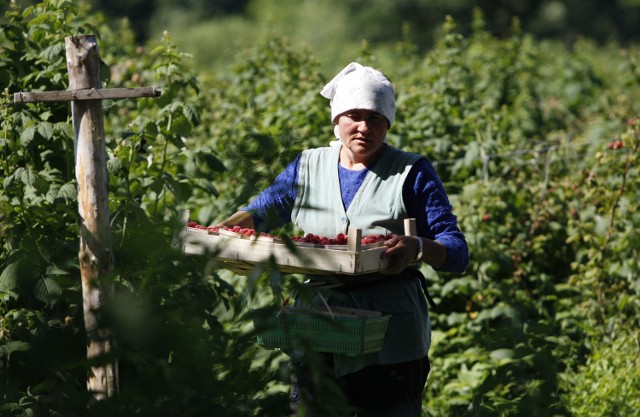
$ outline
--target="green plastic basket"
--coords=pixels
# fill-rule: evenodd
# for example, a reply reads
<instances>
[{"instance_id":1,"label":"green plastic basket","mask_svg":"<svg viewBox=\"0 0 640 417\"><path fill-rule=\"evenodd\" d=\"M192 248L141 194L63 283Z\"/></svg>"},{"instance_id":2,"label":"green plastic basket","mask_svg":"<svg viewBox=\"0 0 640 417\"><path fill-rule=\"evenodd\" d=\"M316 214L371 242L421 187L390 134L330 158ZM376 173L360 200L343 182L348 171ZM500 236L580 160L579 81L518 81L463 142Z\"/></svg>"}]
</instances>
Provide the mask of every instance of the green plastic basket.
<instances>
[{"instance_id":1,"label":"green plastic basket","mask_svg":"<svg viewBox=\"0 0 640 417\"><path fill-rule=\"evenodd\" d=\"M371 353L379 351L382 347L390 316L371 311L332 307L330 314L326 311L292 308L279 313L255 318L254 323L258 334L257 339L258 344L266 348L294 349L312 349L317 352L338 353L354 356Z\"/></svg>"}]
</instances>

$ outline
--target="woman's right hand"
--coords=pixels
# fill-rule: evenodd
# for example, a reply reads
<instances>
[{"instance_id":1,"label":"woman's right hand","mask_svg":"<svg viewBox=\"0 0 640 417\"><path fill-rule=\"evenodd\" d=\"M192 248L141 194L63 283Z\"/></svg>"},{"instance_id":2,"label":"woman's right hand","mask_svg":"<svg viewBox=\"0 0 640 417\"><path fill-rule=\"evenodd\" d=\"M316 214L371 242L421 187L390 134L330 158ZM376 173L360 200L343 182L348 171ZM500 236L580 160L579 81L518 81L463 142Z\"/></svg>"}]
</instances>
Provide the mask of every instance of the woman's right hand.
<instances>
[{"instance_id":1,"label":"woman's right hand","mask_svg":"<svg viewBox=\"0 0 640 417\"><path fill-rule=\"evenodd\" d=\"M391 261L389 267L383 272L389 274L395 274L400 272L416 261L415 257L418 254L419 246L417 239L422 239L423 243L423 254L421 260L436 269L442 267L445 263L447 259L447 251L444 245L437 241L422 237L402 235L398 235L385 242L386 249L383 253L382 257L391 257Z\"/></svg>"},{"instance_id":2,"label":"woman's right hand","mask_svg":"<svg viewBox=\"0 0 640 417\"><path fill-rule=\"evenodd\" d=\"M215 227L221 227L226 226L228 227L239 226L242 228L255 229L253 218L249 211L238 211L229 217L225 220L215 225Z\"/></svg>"},{"instance_id":3,"label":"woman's right hand","mask_svg":"<svg viewBox=\"0 0 640 417\"><path fill-rule=\"evenodd\" d=\"M386 249L382 254L382 258L386 258L390 259L389 267L383 272L389 274L395 274L399 273L405 269L416 260L416 256L419 250L419 244L418 239L423 239L417 236L399 235L386 241L384 245Z\"/></svg>"}]
</instances>

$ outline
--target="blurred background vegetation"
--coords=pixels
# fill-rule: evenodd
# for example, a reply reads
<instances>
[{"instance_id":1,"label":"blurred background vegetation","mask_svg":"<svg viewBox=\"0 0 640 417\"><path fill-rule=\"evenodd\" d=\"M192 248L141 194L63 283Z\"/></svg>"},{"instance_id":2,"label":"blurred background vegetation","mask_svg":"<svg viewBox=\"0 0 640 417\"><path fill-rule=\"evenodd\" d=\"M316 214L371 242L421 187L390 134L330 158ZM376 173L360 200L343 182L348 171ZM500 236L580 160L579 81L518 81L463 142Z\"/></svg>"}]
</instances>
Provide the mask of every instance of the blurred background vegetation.
<instances>
[{"instance_id":1,"label":"blurred background vegetation","mask_svg":"<svg viewBox=\"0 0 640 417\"><path fill-rule=\"evenodd\" d=\"M614 43L621 45L640 40L640 0L512 0L508 1L474 0L433 1L428 0L191 0L178 2L166 0L90 0L93 9L104 13L108 19L127 18L139 44L152 40L158 41L164 31L170 31L180 49L193 54L196 68L205 72L223 71L237 56L238 50L254 44L274 32L286 37L295 48L307 48L321 65L321 69L330 73L338 69L366 44L374 47L384 63L393 59L383 51L394 48L395 43L402 39L410 40L421 54L430 49L438 36L445 16L451 16L459 25L460 33L467 35L471 32L472 11L476 8L482 10L490 33L499 37L508 36L511 32L514 17L518 19L523 31L540 39L556 39L569 45L581 38L588 38L601 44ZM34 1L20 0L21 4L28 5Z\"/></svg>"},{"instance_id":2,"label":"blurred background vegetation","mask_svg":"<svg viewBox=\"0 0 640 417\"><path fill-rule=\"evenodd\" d=\"M477 7L483 11L489 32L500 37L509 36L514 18L519 18L523 30L539 38L554 38L570 44L580 37L592 39L600 43L615 42L622 44L640 40L640 0L530 0L496 1L459 0L445 1L421 0L220 0L193 0L182 2L162 0L111 1L105 0L92 0L93 6L114 18L125 16L130 20L138 40L158 39L164 30L171 32L182 50L193 54L197 68L207 71L219 71L232 62L239 49L258 43L260 39L274 32L286 37L294 46L308 49L321 65L321 69L330 73L335 71L366 43L375 48L378 54L384 55L384 49L394 49L395 43L403 39L411 41L421 53L430 49L434 43L445 17L449 14L460 25L461 33L467 34L471 31L472 10ZM382 64L392 65L390 56Z\"/></svg>"},{"instance_id":3,"label":"blurred background vegetation","mask_svg":"<svg viewBox=\"0 0 640 417\"><path fill-rule=\"evenodd\" d=\"M555 38L570 44L582 36L601 43L616 42L621 44L640 40L640 0L530 0L496 1L457 0L447 1L419 0L230 0L192 0L181 2L162 0L92 0L93 6L114 18L125 16L130 19L138 40L158 39L164 30L171 32L182 50L193 53L197 67L204 70L219 70L232 60L238 50L257 43L272 32L286 36L293 46L307 48L320 63L322 69L331 72L337 69L367 42L377 50L393 49L395 43L403 39L411 40L421 54L433 46L445 16L452 16L465 35L471 31L472 9L482 9L490 33L502 37L510 35L513 19L518 18L524 31L540 38Z\"/></svg>"},{"instance_id":4,"label":"blurred background vegetation","mask_svg":"<svg viewBox=\"0 0 640 417\"><path fill-rule=\"evenodd\" d=\"M247 203L303 148L326 145L332 136L327 103L318 93L325 82L351 60L379 68L395 81L399 111L388 141L431 158L448 191L471 249L472 263L464 275L450 275L423 268L439 307L433 312L432 369L424 399L425 414L431 417L563 417L640 416L640 210L640 73L637 23L639 1L326 1L204 1L2 2L0 39L0 416L152 415L156 416L281 416L286 414L288 371L284 354L257 347L250 320L252 310L277 303L304 277L280 274L263 265L248 276L237 276L202 258L185 256L170 246L182 209L190 209L193 220L209 225ZM121 371L121 396L87 408L85 341L78 264L78 224L72 136L68 103L12 104L13 92L67 89L64 37L80 33L96 33L104 66L103 83L110 87L159 86L161 98L104 102L116 294L104 313L118 336L117 356Z\"/></svg>"}]
</instances>

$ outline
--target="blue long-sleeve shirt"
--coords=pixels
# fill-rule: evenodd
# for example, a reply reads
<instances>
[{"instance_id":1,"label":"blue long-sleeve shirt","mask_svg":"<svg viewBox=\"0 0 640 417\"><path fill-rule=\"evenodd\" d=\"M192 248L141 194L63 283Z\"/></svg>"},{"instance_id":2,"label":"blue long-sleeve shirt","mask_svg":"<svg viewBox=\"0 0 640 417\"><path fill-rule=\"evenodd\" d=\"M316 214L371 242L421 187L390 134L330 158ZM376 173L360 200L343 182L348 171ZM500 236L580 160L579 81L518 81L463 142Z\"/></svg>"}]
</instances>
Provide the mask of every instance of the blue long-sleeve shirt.
<instances>
[{"instance_id":1,"label":"blue long-sleeve shirt","mask_svg":"<svg viewBox=\"0 0 640 417\"><path fill-rule=\"evenodd\" d=\"M464 236L458 227L456 217L452 212L452 208L443 186L431 163L422 157L412 168L404 184L402 192L403 200L409 216L415 218L418 235L437 241L444 245L447 251L447 261L437 270L449 272L464 272L469 262L468 247ZM300 154L277 176L274 182L246 207L242 209L251 212L256 228L270 230L281 226L291 221L291 213L297 195ZM341 193L344 206L347 209L369 170L365 169L357 171L345 169L338 164Z\"/></svg>"}]
</instances>

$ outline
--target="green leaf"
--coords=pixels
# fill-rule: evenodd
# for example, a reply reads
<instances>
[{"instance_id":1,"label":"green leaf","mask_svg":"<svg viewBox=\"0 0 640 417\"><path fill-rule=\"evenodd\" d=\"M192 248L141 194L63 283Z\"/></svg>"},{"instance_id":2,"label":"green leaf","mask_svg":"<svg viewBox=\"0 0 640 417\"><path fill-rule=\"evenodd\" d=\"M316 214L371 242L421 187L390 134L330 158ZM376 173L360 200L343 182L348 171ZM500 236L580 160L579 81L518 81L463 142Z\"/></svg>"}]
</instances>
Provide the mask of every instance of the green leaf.
<instances>
[{"instance_id":1,"label":"green leaf","mask_svg":"<svg viewBox=\"0 0 640 417\"><path fill-rule=\"evenodd\" d=\"M57 200L61 200L65 203L71 202L76 200L77 190L76 184L72 181L64 184L61 186L56 185L51 187L47 195L47 201L52 203Z\"/></svg>"},{"instance_id":2,"label":"green leaf","mask_svg":"<svg viewBox=\"0 0 640 417\"><path fill-rule=\"evenodd\" d=\"M17 170L12 174L10 174L4 178L3 183L3 188L8 189L15 183L17 182L16 177L16 175L19 175Z\"/></svg>"},{"instance_id":3,"label":"green leaf","mask_svg":"<svg viewBox=\"0 0 640 417\"><path fill-rule=\"evenodd\" d=\"M50 305L52 305L58 300L62 293L62 289L58 283L52 278L48 277L44 277L36 282L34 289L34 295L37 299Z\"/></svg>"},{"instance_id":4,"label":"green leaf","mask_svg":"<svg viewBox=\"0 0 640 417\"><path fill-rule=\"evenodd\" d=\"M37 125L37 132L44 138L48 140L52 138L54 133L53 124L48 122L42 122Z\"/></svg>"},{"instance_id":5,"label":"green leaf","mask_svg":"<svg viewBox=\"0 0 640 417\"><path fill-rule=\"evenodd\" d=\"M215 187L213 182L207 179L203 178L195 178L191 180L191 182L194 186L202 190L207 194L212 195L217 197L219 194L218 190Z\"/></svg>"},{"instance_id":6,"label":"green leaf","mask_svg":"<svg viewBox=\"0 0 640 417\"><path fill-rule=\"evenodd\" d=\"M32 169L26 168L22 170L22 172L20 178L25 185L33 186L37 183L38 179L38 174L34 171Z\"/></svg>"},{"instance_id":7,"label":"green leaf","mask_svg":"<svg viewBox=\"0 0 640 417\"><path fill-rule=\"evenodd\" d=\"M444 296L454 291L464 291L472 289L477 287L478 285L477 281L471 279L467 277L461 277L463 278L458 278L450 280L443 286L441 291L441 295Z\"/></svg>"},{"instance_id":8,"label":"green leaf","mask_svg":"<svg viewBox=\"0 0 640 417\"><path fill-rule=\"evenodd\" d=\"M179 115L175 117L174 116L170 131L163 131L167 139L175 146L180 149L184 148L185 144L183 142L182 138L187 137L191 134L192 130L192 125L183 115Z\"/></svg>"},{"instance_id":9,"label":"green leaf","mask_svg":"<svg viewBox=\"0 0 640 417\"><path fill-rule=\"evenodd\" d=\"M76 183L72 181L72 182L65 183L63 186L61 186L58 192L58 197L60 197L66 200L67 201L72 201L76 199L77 193L77 188Z\"/></svg>"},{"instance_id":10,"label":"green leaf","mask_svg":"<svg viewBox=\"0 0 640 417\"><path fill-rule=\"evenodd\" d=\"M33 259L29 259L22 257L7 265L0 275L0 291L12 293L16 293L20 291L21 288L29 288L34 279L37 275L35 270L36 264Z\"/></svg>"},{"instance_id":11,"label":"green leaf","mask_svg":"<svg viewBox=\"0 0 640 417\"><path fill-rule=\"evenodd\" d=\"M473 141L474 142L470 142L467 146L467 149L465 153L464 161L466 165L470 165L478 158L480 151L479 147L477 142Z\"/></svg>"},{"instance_id":12,"label":"green leaf","mask_svg":"<svg viewBox=\"0 0 640 417\"><path fill-rule=\"evenodd\" d=\"M69 271L64 270L56 265L51 265L47 267L46 274L49 275L67 275Z\"/></svg>"},{"instance_id":13,"label":"green leaf","mask_svg":"<svg viewBox=\"0 0 640 417\"><path fill-rule=\"evenodd\" d=\"M49 189L49 184L45 177L44 177L35 171L29 168L27 168L22 171L21 178L22 182L26 185L30 186L36 189L40 193L44 193Z\"/></svg>"},{"instance_id":14,"label":"green leaf","mask_svg":"<svg viewBox=\"0 0 640 417\"><path fill-rule=\"evenodd\" d=\"M20 136L20 144L25 147L29 145L33 140L36 131L36 127L34 126L29 126L23 130Z\"/></svg>"},{"instance_id":15,"label":"green leaf","mask_svg":"<svg viewBox=\"0 0 640 417\"><path fill-rule=\"evenodd\" d=\"M515 354L514 350L505 348L501 348L503 349L498 349L493 351L490 353L490 357L495 360L499 360L500 361L512 359L515 355Z\"/></svg>"},{"instance_id":16,"label":"green leaf","mask_svg":"<svg viewBox=\"0 0 640 417\"><path fill-rule=\"evenodd\" d=\"M154 49L150 51L150 54L151 56L161 54L165 49L166 48L162 45L159 45L154 48Z\"/></svg>"},{"instance_id":17,"label":"green leaf","mask_svg":"<svg viewBox=\"0 0 640 417\"><path fill-rule=\"evenodd\" d=\"M57 59L64 58L64 49L65 47L63 43L54 43L43 50L41 54L44 59L48 61L54 61Z\"/></svg>"},{"instance_id":18,"label":"green leaf","mask_svg":"<svg viewBox=\"0 0 640 417\"><path fill-rule=\"evenodd\" d=\"M114 158L110 158L107 162L107 169L110 175L118 172L122 169L123 164L121 159L116 157L112 157Z\"/></svg>"},{"instance_id":19,"label":"green leaf","mask_svg":"<svg viewBox=\"0 0 640 417\"><path fill-rule=\"evenodd\" d=\"M161 114L168 113L174 113L180 109L184 104L183 102L179 101L175 101L170 103L163 107L160 111Z\"/></svg>"},{"instance_id":20,"label":"green leaf","mask_svg":"<svg viewBox=\"0 0 640 417\"><path fill-rule=\"evenodd\" d=\"M487 312L491 319L505 318L505 317L517 322L519 321L520 317L519 311L511 306L501 304L491 308L487 310L483 310L481 313Z\"/></svg>"},{"instance_id":21,"label":"green leaf","mask_svg":"<svg viewBox=\"0 0 640 417\"><path fill-rule=\"evenodd\" d=\"M193 124L197 126L201 123L200 115L197 109L193 104L188 103L184 105L183 109L183 113L186 118Z\"/></svg>"},{"instance_id":22,"label":"green leaf","mask_svg":"<svg viewBox=\"0 0 640 417\"><path fill-rule=\"evenodd\" d=\"M162 178L145 178L142 182L142 186L147 189L157 194L161 192L163 187L164 187L164 182Z\"/></svg>"},{"instance_id":23,"label":"green leaf","mask_svg":"<svg viewBox=\"0 0 640 417\"><path fill-rule=\"evenodd\" d=\"M0 345L0 357L4 357L9 358L12 352L21 351L26 351L30 349L30 345L28 343L21 341L10 341L10 342Z\"/></svg>"},{"instance_id":24,"label":"green leaf","mask_svg":"<svg viewBox=\"0 0 640 417\"><path fill-rule=\"evenodd\" d=\"M0 291L15 291L18 287L19 278L21 267L21 261L17 261L7 265L0 275Z\"/></svg>"},{"instance_id":25,"label":"green leaf","mask_svg":"<svg viewBox=\"0 0 640 417\"><path fill-rule=\"evenodd\" d=\"M163 177L165 182L165 186L179 199L181 199L185 196L190 195L191 191L190 183L188 181L184 180L181 181L166 173Z\"/></svg>"},{"instance_id":26,"label":"green leaf","mask_svg":"<svg viewBox=\"0 0 640 417\"><path fill-rule=\"evenodd\" d=\"M61 122L55 123L55 128L65 136L71 138L73 138L73 129L72 124L65 121L66 122Z\"/></svg>"},{"instance_id":27,"label":"green leaf","mask_svg":"<svg viewBox=\"0 0 640 417\"><path fill-rule=\"evenodd\" d=\"M226 168L221 160L213 154L201 152L196 154L197 158L205 163L208 168L215 172L222 172L226 170Z\"/></svg>"}]
</instances>

